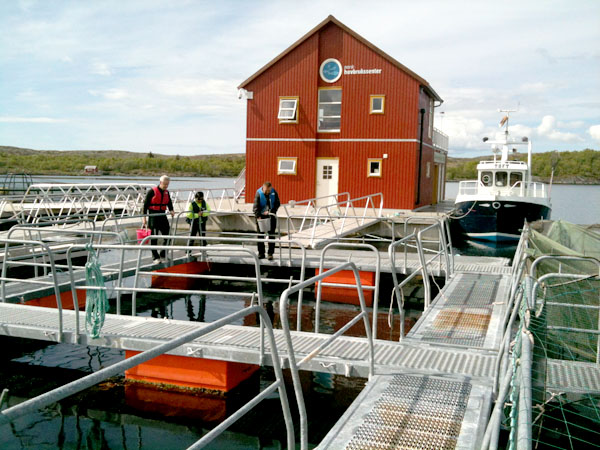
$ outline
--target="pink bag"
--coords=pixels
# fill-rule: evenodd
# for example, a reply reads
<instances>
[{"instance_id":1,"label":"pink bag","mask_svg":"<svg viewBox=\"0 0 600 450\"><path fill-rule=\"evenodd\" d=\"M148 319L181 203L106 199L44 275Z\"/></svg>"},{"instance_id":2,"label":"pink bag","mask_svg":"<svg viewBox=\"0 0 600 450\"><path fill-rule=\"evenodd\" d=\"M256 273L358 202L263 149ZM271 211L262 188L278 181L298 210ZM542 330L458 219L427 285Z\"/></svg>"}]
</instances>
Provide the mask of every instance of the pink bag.
<instances>
[{"instance_id":1,"label":"pink bag","mask_svg":"<svg viewBox=\"0 0 600 450\"><path fill-rule=\"evenodd\" d=\"M142 228L136 230L138 244L140 244L144 238L151 235L151 230L147 228ZM146 245L148 242L150 241L146 241Z\"/></svg>"}]
</instances>

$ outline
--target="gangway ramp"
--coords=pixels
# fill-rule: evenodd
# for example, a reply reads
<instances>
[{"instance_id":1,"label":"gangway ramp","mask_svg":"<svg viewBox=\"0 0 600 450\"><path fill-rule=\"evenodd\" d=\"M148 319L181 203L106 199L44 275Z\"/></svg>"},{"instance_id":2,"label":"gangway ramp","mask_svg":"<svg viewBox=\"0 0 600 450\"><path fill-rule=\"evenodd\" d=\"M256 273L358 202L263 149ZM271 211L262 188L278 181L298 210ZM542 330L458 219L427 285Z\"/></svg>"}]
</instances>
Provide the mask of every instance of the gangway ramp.
<instances>
[{"instance_id":1,"label":"gangway ramp","mask_svg":"<svg viewBox=\"0 0 600 450\"><path fill-rule=\"evenodd\" d=\"M350 236L379 222L381 218L373 217L368 217L359 221L352 221L350 224L350 219L344 218L333 219L324 223L305 230L292 233L288 235L288 239L299 242L306 248L318 249L322 248L329 243L336 241L340 238Z\"/></svg>"},{"instance_id":2,"label":"gangway ramp","mask_svg":"<svg viewBox=\"0 0 600 450\"><path fill-rule=\"evenodd\" d=\"M365 388L338 422L330 431L317 448L322 449L345 449L350 450L383 449L476 449L482 433L491 404L491 389L487 386L476 383L466 377L455 378L406 374L377 375L367 383Z\"/></svg>"},{"instance_id":3,"label":"gangway ramp","mask_svg":"<svg viewBox=\"0 0 600 450\"><path fill-rule=\"evenodd\" d=\"M349 193L342 193L329 196L310 199L287 205L282 205L288 220L288 239L299 243L307 249L317 249L322 248L329 243L357 233L379 222L382 218L383 202L383 197L381 193L372 194L357 198L351 199ZM293 208L301 205L306 205L304 212L299 215L293 215ZM300 220L301 224L298 230L292 227L294 220Z\"/></svg>"}]
</instances>

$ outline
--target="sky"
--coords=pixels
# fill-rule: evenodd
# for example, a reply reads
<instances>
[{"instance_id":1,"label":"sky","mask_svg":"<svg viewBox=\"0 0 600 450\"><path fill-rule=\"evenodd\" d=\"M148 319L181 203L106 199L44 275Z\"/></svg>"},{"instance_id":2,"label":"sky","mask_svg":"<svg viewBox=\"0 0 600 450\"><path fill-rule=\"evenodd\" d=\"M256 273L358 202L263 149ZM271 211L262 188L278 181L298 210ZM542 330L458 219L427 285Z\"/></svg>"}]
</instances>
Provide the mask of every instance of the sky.
<instances>
[{"instance_id":1,"label":"sky","mask_svg":"<svg viewBox=\"0 0 600 450\"><path fill-rule=\"evenodd\" d=\"M237 86L330 14L428 81L445 102L436 110L435 126L450 136L450 156L465 157L490 153L481 137L497 134L501 109L519 109L511 115L512 133L530 137L534 151L600 149L600 0L541 1L529 0L318 1L226 1L146 0L64 1L8 0L0 2L0 144L34 149L87 150L113 149L183 155L245 152L246 99L238 99Z\"/></svg>"}]
</instances>

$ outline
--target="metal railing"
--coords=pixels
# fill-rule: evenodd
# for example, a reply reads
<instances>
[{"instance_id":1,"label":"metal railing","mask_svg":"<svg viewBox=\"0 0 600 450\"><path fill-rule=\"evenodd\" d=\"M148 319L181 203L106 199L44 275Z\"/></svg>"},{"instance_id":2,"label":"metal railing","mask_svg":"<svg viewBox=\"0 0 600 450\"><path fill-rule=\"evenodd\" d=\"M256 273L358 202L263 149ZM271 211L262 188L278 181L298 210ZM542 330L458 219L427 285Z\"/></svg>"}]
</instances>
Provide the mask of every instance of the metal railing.
<instances>
[{"instance_id":1,"label":"metal railing","mask_svg":"<svg viewBox=\"0 0 600 450\"><path fill-rule=\"evenodd\" d=\"M485 186L481 181L475 180L460 181L457 195L465 197L483 195L497 195L521 197L548 198L549 196L545 183L535 182L516 181L513 185L508 186Z\"/></svg>"},{"instance_id":2,"label":"metal railing","mask_svg":"<svg viewBox=\"0 0 600 450\"><path fill-rule=\"evenodd\" d=\"M372 331L373 339L377 339L377 325L378 309L379 293L380 271L380 256L379 252L373 245L367 244L359 244L338 242L334 242L327 245L322 249L319 262L319 273L324 273L324 262L327 251L333 248L356 249L363 249L368 250L374 253L376 262L375 281L374 286L360 286L364 290L368 290L373 291L373 308ZM315 308L315 319L314 332L319 333L320 317L320 311L322 291L323 286L329 287L346 288L359 288L354 284L331 283L319 282L317 286L317 292ZM300 330L301 302L298 303L298 330Z\"/></svg>"},{"instance_id":3,"label":"metal railing","mask_svg":"<svg viewBox=\"0 0 600 450\"><path fill-rule=\"evenodd\" d=\"M249 401L190 447L191 450L204 447L263 400L269 397L274 391L278 391L286 428L286 441L289 449L295 448L294 428L278 352L271 321L266 311L260 306L250 306L176 338L79 379L41 395L4 410L0 412L0 423L6 423L71 396L147 361L164 354L246 316L259 313L262 322L266 325L268 339L272 355L272 361L276 380Z\"/></svg>"},{"instance_id":4,"label":"metal railing","mask_svg":"<svg viewBox=\"0 0 600 450\"><path fill-rule=\"evenodd\" d=\"M433 128L433 134L432 138L433 146L447 151L449 147L449 139L448 135L447 135L438 129L437 128Z\"/></svg>"},{"instance_id":5,"label":"metal railing","mask_svg":"<svg viewBox=\"0 0 600 450\"><path fill-rule=\"evenodd\" d=\"M369 378L374 374L374 346L371 331L358 269L354 263L347 262L286 289L280 296L280 319L288 352L288 356L295 394L298 406L300 418L300 448L304 450L308 449L308 428L307 415L299 373L299 367L313 359L323 350L331 345L333 341L343 334L362 319L364 324L369 351ZM321 343L297 363L289 325L289 299L292 294L323 280L343 270L351 270L354 275L361 312Z\"/></svg>"},{"instance_id":6,"label":"metal railing","mask_svg":"<svg viewBox=\"0 0 600 450\"><path fill-rule=\"evenodd\" d=\"M392 242L388 248L388 256L390 260L392 279L394 285L390 302L390 312L389 317L392 317L391 312L394 302L395 296L400 316L400 331L399 340L402 340L404 336L404 297L402 288L420 274L422 276L424 288L424 309L427 310L431 302L431 288L429 275L427 267L431 265L438 259L438 275L441 274L442 266L442 260L444 263L446 280L452 276L453 272L453 265L451 255L452 251L451 244L449 246L446 234L450 232L447 226L447 220L441 219L433 219L434 223L419 231L415 231L399 240ZM401 273L405 274L408 272L407 263L407 247L416 248L419 259L419 266L400 283L398 279L397 262L396 256L397 250L401 245L404 249L404 265L401 269ZM425 240L423 235L431 230L438 230L439 244L437 251L429 250L424 247ZM425 255L425 251L429 251L433 253L432 257L428 259Z\"/></svg>"},{"instance_id":7,"label":"metal railing","mask_svg":"<svg viewBox=\"0 0 600 450\"><path fill-rule=\"evenodd\" d=\"M353 199L339 201L331 204L318 206L314 214L308 213L301 215L292 215L288 214L287 218L288 228L288 235L291 239L303 233L309 238L310 245L314 245L317 226L326 225L330 226L336 239L340 237L348 228L353 229L363 226L368 219L380 219L382 215L383 203L383 193L377 193ZM292 223L292 219L302 219L301 225L299 229L295 229ZM364 206L356 205L364 202ZM306 227L306 221L310 223ZM294 228L294 232L290 231Z\"/></svg>"},{"instance_id":8,"label":"metal railing","mask_svg":"<svg viewBox=\"0 0 600 450\"><path fill-rule=\"evenodd\" d=\"M340 193L298 201L293 200L280 206L285 210L285 215L288 217L301 217L302 219L299 231L290 220L288 223L288 233L302 231L305 227L306 220L310 220L311 217L316 214L317 209L324 204L329 204L334 205L343 200L348 201L350 200L350 194L347 192ZM304 211L295 215L293 211L289 211L305 204Z\"/></svg>"},{"instance_id":9,"label":"metal railing","mask_svg":"<svg viewBox=\"0 0 600 450\"><path fill-rule=\"evenodd\" d=\"M235 191L234 199L236 203L241 199L242 195L245 195L246 185L246 167L244 167L234 182L234 193Z\"/></svg>"}]
</instances>

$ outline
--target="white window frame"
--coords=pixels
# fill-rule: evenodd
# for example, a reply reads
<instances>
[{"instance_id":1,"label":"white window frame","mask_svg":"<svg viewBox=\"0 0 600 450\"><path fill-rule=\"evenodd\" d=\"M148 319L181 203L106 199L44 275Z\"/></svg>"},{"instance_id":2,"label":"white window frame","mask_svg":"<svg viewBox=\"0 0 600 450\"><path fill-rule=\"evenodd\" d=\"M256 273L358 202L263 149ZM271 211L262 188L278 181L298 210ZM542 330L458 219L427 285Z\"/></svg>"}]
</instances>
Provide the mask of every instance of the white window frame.
<instances>
[{"instance_id":1,"label":"white window frame","mask_svg":"<svg viewBox=\"0 0 600 450\"><path fill-rule=\"evenodd\" d=\"M331 88L320 88L318 91L318 105L317 132L324 133L339 133L341 130L341 107L342 101L336 102L321 102L320 97L321 99L321 92L326 91L337 90L342 91L342 87L333 87ZM319 106L324 105L328 105L331 104L340 104L340 116L325 116L321 115L322 108ZM326 119L324 118L335 119L340 118L340 127L337 129L330 129L324 130L320 129L320 125L321 119Z\"/></svg>"},{"instance_id":2,"label":"white window frame","mask_svg":"<svg viewBox=\"0 0 600 450\"><path fill-rule=\"evenodd\" d=\"M434 115L434 100L430 98L429 118L428 137L432 138L433 131Z\"/></svg>"},{"instance_id":3,"label":"white window frame","mask_svg":"<svg viewBox=\"0 0 600 450\"><path fill-rule=\"evenodd\" d=\"M370 177L374 177L381 178L382 176L382 158L368 158L367 171L367 176ZM375 162L379 163L379 173L376 173L372 172L371 167L371 163L372 163Z\"/></svg>"},{"instance_id":4,"label":"white window frame","mask_svg":"<svg viewBox=\"0 0 600 450\"><path fill-rule=\"evenodd\" d=\"M279 106L278 117L279 123L298 123L298 109L299 97L279 97ZM293 115L292 118L286 116L282 116L283 111L293 111ZM283 106L284 102L288 102L293 100L294 104L293 108Z\"/></svg>"},{"instance_id":5,"label":"white window frame","mask_svg":"<svg viewBox=\"0 0 600 450\"><path fill-rule=\"evenodd\" d=\"M278 157L277 160L278 160L277 165L277 174L280 175L296 175L297 173L297 157ZM281 163L283 162L293 162L293 169L282 169L281 167Z\"/></svg>"},{"instance_id":6,"label":"white window frame","mask_svg":"<svg viewBox=\"0 0 600 450\"><path fill-rule=\"evenodd\" d=\"M384 114L385 106L385 95L370 95L370 114ZM382 103L381 105L381 109L379 110L374 109L373 104L373 100L376 99L381 99Z\"/></svg>"}]
</instances>

